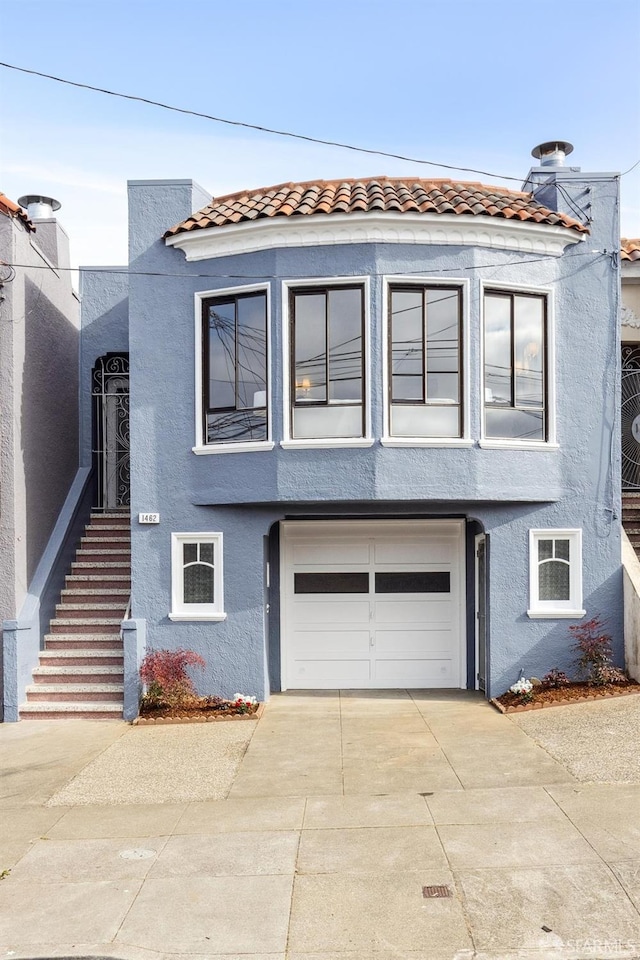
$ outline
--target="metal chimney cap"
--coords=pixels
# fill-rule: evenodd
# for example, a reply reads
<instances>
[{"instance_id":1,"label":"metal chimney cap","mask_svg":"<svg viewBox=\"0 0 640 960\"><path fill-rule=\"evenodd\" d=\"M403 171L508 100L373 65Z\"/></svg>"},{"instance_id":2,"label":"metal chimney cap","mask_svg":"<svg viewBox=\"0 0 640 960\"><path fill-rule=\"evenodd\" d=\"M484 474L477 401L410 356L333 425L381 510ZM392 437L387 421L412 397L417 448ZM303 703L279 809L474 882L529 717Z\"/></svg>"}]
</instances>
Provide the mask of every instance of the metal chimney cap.
<instances>
[{"instance_id":1,"label":"metal chimney cap","mask_svg":"<svg viewBox=\"0 0 640 960\"><path fill-rule=\"evenodd\" d=\"M555 154L559 154L566 156L572 153L574 149L573 145L569 141L556 140L543 143L538 145L531 151L531 155L536 159L543 161L544 157Z\"/></svg>"},{"instance_id":2,"label":"metal chimney cap","mask_svg":"<svg viewBox=\"0 0 640 960\"><path fill-rule=\"evenodd\" d=\"M53 198L42 195L26 195L18 198L18 204L23 207L26 208L33 204L43 204L51 207L54 212L61 208L61 203Z\"/></svg>"}]
</instances>

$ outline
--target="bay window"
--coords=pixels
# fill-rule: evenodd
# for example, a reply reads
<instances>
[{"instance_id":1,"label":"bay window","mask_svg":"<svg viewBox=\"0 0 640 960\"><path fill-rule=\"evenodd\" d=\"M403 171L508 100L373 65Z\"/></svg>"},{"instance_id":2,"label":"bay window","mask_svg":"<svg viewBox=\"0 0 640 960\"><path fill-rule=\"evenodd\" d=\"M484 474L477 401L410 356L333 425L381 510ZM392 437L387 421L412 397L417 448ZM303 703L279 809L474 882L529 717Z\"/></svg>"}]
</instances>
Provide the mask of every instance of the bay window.
<instances>
[{"instance_id":1,"label":"bay window","mask_svg":"<svg viewBox=\"0 0 640 960\"><path fill-rule=\"evenodd\" d=\"M267 336L267 299L265 291L209 298L203 301L203 419L205 444L227 444L268 440L267 391L267 367L268 359Z\"/></svg>"},{"instance_id":2,"label":"bay window","mask_svg":"<svg viewBox=\"0 0 640 960\"><path fill-rule=\"evenodd\" d=\"M460 288L403 284L390 286L389 354L390 436L421 438L458 438L462 436L461 370L462 366L461 305L462 297Z\"/></svg>"},{"instance_id":3,"label":"bay window","mask_svg":"<svg viewBox=\"0 0 640 960\"><path fill-rule=\"evenodd\" d=\"M544 295L487 290L484 299L484 437L525 441L547 441L547 303Z\"/></svg>"},{"instance_id":4,"label":"bay window","mask_svg":"<svg viewBox=\"0 0 640 960\"><path fill-rule=\"evenodd\" d=\"M291 341L291 439L358 438L364 437L364 290L362 286L338 286L332 287L291 289L290 294Z\"/></svg>"}]
</instances>

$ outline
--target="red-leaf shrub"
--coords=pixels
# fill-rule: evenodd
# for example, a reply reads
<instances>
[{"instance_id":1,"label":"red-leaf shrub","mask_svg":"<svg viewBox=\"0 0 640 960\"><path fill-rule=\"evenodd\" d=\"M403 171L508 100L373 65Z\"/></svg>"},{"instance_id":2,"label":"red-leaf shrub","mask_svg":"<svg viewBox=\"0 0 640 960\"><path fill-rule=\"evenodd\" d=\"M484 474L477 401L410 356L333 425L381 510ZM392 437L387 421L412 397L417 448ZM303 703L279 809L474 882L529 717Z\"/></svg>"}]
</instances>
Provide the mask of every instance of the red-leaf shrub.
<instances>
[{"instance_id":1,"label":"red-leaf shrub","mask_svg":"<svg viewBox=\"0 0 640 960\"><path fill-rule=\"evenodd\" d=\"M612 638L605 630L605 624L600 617L596 616L586 622L568 627L576 641L571 648L579 654L575 661L590 684L597 685L602 685L609 682L619 682L626 677L612 665ZM619 679L612 679L617 675Z\"/></svg>"},{"instance_id":2,"label":"red-leaf shrub","mask_svg":"<svg viewBox=\"0 0 640 960\"><path fill-rule=\"evenodd\" d=\"M201 668L205 667L205 661L200 655L192 651L182 649L174 650L161 649L148 651L140 665L140 676L146 688L145 699L149 702L157 705L164 704L175 706L184 704L194 699L196 695L192 680L187 672L187 667L197 666Z\"/></svg>"}]
</instances>

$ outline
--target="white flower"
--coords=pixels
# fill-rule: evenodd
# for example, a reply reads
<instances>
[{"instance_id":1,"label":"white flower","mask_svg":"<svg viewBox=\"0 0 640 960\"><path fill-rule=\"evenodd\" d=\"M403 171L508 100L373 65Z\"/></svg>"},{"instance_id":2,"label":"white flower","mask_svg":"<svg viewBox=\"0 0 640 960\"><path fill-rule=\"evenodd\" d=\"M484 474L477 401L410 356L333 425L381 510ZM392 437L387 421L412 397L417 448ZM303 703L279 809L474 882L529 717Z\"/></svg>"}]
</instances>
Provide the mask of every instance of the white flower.
<instances>
[{"instance_id":1,"label":"white flower","mask_svg":"<svg viewBox=\"0 0 640 960\"><path fill-rule=\"evenodd\" d=\"M515 694L530 693L533 688L533 684L528 680L524 678L520 679L510 687L510 692Z\"/></svg>"},{"instance_id":2,"label":"white flower","mask_svg":"<svg viewBox=\"0 0 640 960\"><path fill-rule=\"evenodd\" d=\"M240 693L236 693L234 696L234 702L239 703L237 702L243 703L249 705L255 705L257 702L257 697L253 696L244 695Z\"/></svg>"}]
</instances>

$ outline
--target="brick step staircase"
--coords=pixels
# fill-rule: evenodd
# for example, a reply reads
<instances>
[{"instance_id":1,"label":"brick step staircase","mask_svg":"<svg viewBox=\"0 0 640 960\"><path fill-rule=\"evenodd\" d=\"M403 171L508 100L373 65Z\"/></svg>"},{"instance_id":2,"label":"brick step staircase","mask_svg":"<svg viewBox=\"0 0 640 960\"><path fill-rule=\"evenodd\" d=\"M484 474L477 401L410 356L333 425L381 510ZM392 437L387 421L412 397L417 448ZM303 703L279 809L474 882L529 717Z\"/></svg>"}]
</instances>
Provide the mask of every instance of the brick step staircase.
<instances>
[{"instance_id":1,"label":"brick step staircase","mask_svg":"<svg viewBox=\"0 0 640 960\"><path fill-rule=\"evenodd\" d=\"M27 700L20 708L21 719L67 719L72 718L121 719L123 710L123 654L120 627L130 596L130 519L127 512L92 514L79 545L47 635L44 649L39 654L39 665L33 670L33 683L27 687Z\"/></svg>"}]
</instances>

